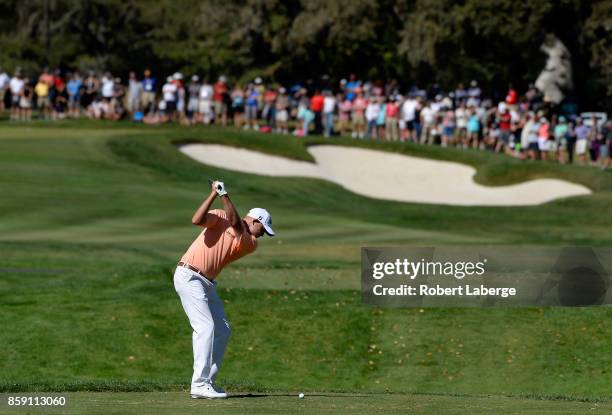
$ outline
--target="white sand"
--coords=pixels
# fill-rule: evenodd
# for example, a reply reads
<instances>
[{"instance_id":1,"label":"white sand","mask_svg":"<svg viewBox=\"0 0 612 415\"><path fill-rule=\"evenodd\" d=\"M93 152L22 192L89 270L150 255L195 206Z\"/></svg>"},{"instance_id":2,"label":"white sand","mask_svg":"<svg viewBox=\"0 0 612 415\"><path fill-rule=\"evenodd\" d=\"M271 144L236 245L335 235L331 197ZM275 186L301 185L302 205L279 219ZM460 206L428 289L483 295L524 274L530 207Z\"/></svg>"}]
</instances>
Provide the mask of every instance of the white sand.
<instances>
[{"instance_id":1,"label":"white sand","mask_svg":"<svg viewBox=\"0 0 612 415\"><path fill-rule=\"evenodd\" d=\"M220 145L190 144L181 146L180 151L199 162L213 166L242 172L268 176L301 177L319 178L331 181L357 194L379 199L406 202L470 206L474 205L489 206L539 205L559 198L591 194L590 190L584 186L557 179L539 179L508 186L484 186L474 182L473 177L476 171L473 167L454 162L440 161L380 151L331 145L310 146L308 150L316 160L316 164L269 155L249 150Z\"/></svg>"}]
</instances>

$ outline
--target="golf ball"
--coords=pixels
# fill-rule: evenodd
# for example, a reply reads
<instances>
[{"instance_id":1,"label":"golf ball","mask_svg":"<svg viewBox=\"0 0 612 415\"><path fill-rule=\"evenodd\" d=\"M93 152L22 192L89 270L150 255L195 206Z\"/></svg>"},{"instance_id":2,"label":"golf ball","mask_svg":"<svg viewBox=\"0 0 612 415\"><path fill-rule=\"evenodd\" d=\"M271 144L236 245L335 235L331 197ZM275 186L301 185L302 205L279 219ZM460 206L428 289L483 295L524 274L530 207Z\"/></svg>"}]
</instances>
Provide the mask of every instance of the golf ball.
<instances>
[{"instance_id":1,"label":"golf ball","mask_svg":"<svg viewBox=\"0 0 612 415\"><path fill-rule=\"evenodd\" d=\"M303 399L304 397L304 393L300 393L299 395L299 399Z\"/></svg>"}]
</instances>

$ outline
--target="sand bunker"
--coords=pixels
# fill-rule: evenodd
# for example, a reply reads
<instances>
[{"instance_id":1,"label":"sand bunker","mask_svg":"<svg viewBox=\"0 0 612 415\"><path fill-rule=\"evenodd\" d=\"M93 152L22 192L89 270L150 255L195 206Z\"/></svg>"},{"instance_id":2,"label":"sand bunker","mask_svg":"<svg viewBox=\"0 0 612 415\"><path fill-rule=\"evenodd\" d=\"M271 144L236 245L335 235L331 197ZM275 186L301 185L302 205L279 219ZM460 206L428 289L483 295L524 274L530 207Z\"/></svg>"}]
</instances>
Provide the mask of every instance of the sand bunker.
<instances>
[{"instance_id":1,"label":"sand bunker","mask_svg":"<svg viewBox=\"0 0 612 415\"><path fill-rule=\"evenodd\" d=\"M473 177L476 172L474 168L460 163L434 160L380 151L332 145L318 145L307 148L316 161L315 164L222 145L188 144L180 147L180 151L199 162L220 168L267 176L302 177L318 178L334 182L351 191L364 196L392 201L469 206L494 206L537 205L561 198L591 194L590 190L584 186L557 179L539 179L508 186L484 186L474 182Z\"/></svg>"}]
</instances>

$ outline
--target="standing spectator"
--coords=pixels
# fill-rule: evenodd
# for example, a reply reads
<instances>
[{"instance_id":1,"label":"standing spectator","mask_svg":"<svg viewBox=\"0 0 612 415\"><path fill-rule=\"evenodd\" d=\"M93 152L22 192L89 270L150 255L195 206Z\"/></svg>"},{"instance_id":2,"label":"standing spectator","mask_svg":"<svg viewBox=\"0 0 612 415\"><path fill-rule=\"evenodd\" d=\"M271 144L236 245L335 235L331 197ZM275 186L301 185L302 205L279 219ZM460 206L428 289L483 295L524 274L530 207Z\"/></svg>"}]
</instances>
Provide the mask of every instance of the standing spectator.
<instances>
[{"instance_id":1,"label":"standing spectator","mask_svg":"<svg viewBox=\"0 0 612 415\"><path fill-rule=\"evenodd\" d=\"M143 84L139 81L135 72L131 71L129 74L128 87L128 96L127 109L131 116L138 112L141 112L141 99L143 95Z\"/></svg>"},{"instance_id":2,"label":"standing spectator","mask_svg":"<svg viewBox=\"0 0 612 415\"><path fill-rule=\"evenodd\" d=\"M358 94L361 89L361 81L357 80L355 74L351 74L349 77L349 81L347 82L345 86L346 94L346 98L351 102L352 102L356 99Z\"/></svg>"},{"instance_id":3,"label":"standing spectator","mask_svg":"<svg viewBox=\"0 0 612 415\"><path fill-rule=\"evenodd\" d=\"M50 84L42 78L42 74L39 78L34 90L37 97L37 107L40 115L41 113L43 117L47 121L50 117Z\"/></svg>"},{"instance_id":4,"label":"standing spectator","mask_svg":"<svg viewBox=\"0 0 612 415\"><path fill-rule=\"evenodd\" d=\"M49 68L45 66L42 73L39 78L39 81L45 82L48 86L50 90L54 85L54 76L49 72Z\"/></svg>"},{"instance_id":5,"label":"standing spectator","mask_svg":"<svg viewBox=\"0 0 612 415\"><path fill-rule=\"evenodd\" d=\"M200 96L199 109L201 121L206 124L210 124L213 120L215 115L214 110L213 104L214 90L213 86L205 79L200 89Z\"/></svg>"},{"instance_id":6,"label":"standing spectator","mask_svg":"<svg viewBox=\"0 0 612 415\"><path fill-rule=\"evenodd\" d=\"M328 137L332 136L334 133L334 114L336 106L336 99L330 90L326 90L324 93L324 101L323 108L324 120L325 136Z\"/></svg>"},{"instance_id":7,"label":"standing spectator","mask_svg":"<svg viewBox=\"0 0 612 415\"><path fill-rule=\"evenodd\" d=\"M385 139L385 122L386 118L387 106L384 96L380 95L376 97L379 107L379 112L376 121L376 134L377 138L382 140Z\"/></svg>"},{"instance_id":8,"label":"standing spectator","mask_svg":"<svg viewBox=\"0 0 612 415\"><path fill-rule=\"evenodd\" d=\"M479 106L481 101L481 90L476 80L472 80L470 83L470 87L468 91L468 98L467 105L470 106Z\"/></svg>"},{"instance_id":9,"label":"standing spectator","mask_svg":"<svg viewBox=\"0 0 612 415\"><path fill-rule=\"evenodd\" d=\"M11 111L10 120L18 120L20 112L19 105L24 86L24 80L21 73L18 69L14 75L11 79L9 84L9 88L11 93Z\"/></svg>"},{"instance_id":10,"label":"standing spectator","mask_svg":"<svg viewBox=\"0 0 612 415\"><path fill-rule=\"evenodd\" d=\"M273 87L269 87L264 93L264 106L262 112L262 118L266 125L271 132L275 127L276 121L276 107L277 91Z\"/></svg>"},{"instance_id":11,"label":"standing spectator","mask_svg":"<svg viewBox=\"0 0 612 415\"><path fill-rule=\"evenodd\" d=\"M126 87L122 84L122 80L118 77L115 77L113 84L113 96L110 102L111 103L110 108L110 118L113 120L118 120L123 118L126 114L125 107Z\"/></svg>"},{"instance_id":12,"label":"standing spectator","mask_svg":"<svg viewBox=\"0 0 612 415\"><path fill-rule=\"evenodd\" d=\"M56 80L55 83L55 92L53 96L52 102L53 112L53 120L59 120L64 119L66 115L66 109L68 105L68 100L69 98L66 89L65 84Z\"/></svg>"},{"instance_id":13,"label":"standing spectator","mask_svg":"<svg viewBox=\"0 0 612 415\"><path fill-rule=\"evenodd\" d=\"M545 160L549 158L549 154L551 149L550 144L549 136L550 124L546 117L540 117L540 126L538 132L538 146L542 160Z\"/></svg>"},{"instance_id":14,"label":"standing spectator","mask_svg":"<svg viewBox=\"0 0 612 415\"><path fill-rule=\"evenodd\" d=\"M568 156L568 160L569 164L572 164L574 160L574 155L575 153L577 138L576 136L575 123L571 121L568 124L568 128L566 134L567 148Z\"/></svg>"},{"instance_id":15,"label":"standing spectator","mask_svg":"<svg viewBox=\"0 0 612 415\"><path fill-rule=\"evenodd\" d=\"M399 113L399 107L397 104L397 100L396 95L392 95L387 97L387 103L385 106L385 139L391 141L396 141L399 139L399 135L397 125L397 116Z\"/></svg>"},{"instance_id":16,"label":"standing spectator","mask_svg":"<svg viewBox=\"0 0 612 415\"><path fill-rule=\"evenodd\" d=\"M143 111L146 113L152 113L155 109L155 104L156 82L156 78L152 77L150 69L145 69L144 73L144 77L142 83L142 90L143 88L142 97L142 101Z\"/></svg>"},{"instance_id":17,"label":"standing spectator","mask_svg":"<svg viewBox=\"0 0 612 415\"><path fill-rule=\"evenodd\" d=\"M246 108L247 122L244 127L245 130L251 128L255 130L259 129L257 118L258 106L258 99L259 93L253 84L249 84L246 93Z\"/></svg>"},{"instance_id":18,"label":"standing spectator","mask_svg":"<svg viewBox=\"0 0 612 415\"><path fill-rule=\"evenodd\" d=\"M84 89L82 101L82 107L87 108L96 100L100 87L100 82L95 72L90 70L88 76L85 80L84 85Z\"/></svg>"},{"instance_id":19,"label":"standing spectator","mask_svg":"<svg viewBox=\"0 0 612 415\"><path fill-rule=\"evenodd\" d=\"M10 78L8 74L0 69L0 113L4 111L5 109L5 102L6 92L8 88L10 82Z\"/></svg>"},{"instance_id":20,"label":"standing spectator","mask_svg":"<svg viewBox=\"0 0 612 415\"><path fill-rule=\"evenodd\" d=\"M401 107L401 116L402 124L400 124L401 133L401 137L403 141L409 140L410 141L416 141L416 137L415 122L417 112L418 102L414 96L409 96L404 102Z\"/></svg>"},{"instance_id":21,"label":"standing spectator","mask_svg":"<svg viewBox=\"0 0 612 415\"><path fill-rule=\"evenodd\" d=\"M380 110L380 104L375 96L370 96L367 107L366 106L365 116L367 123L367 127L366 138L377 138L377 121Z\"/></svg>"},{"instance_id":22,"label":"standing spectator","mask_svg":"<svg viewBox=\"0 0 612 415\"><path fill-rule=\"evenodd\" d=\"M587 164L587 156L589 144L589 138L591 134L591 130L588 126L584 124L582 118L577 118L576 123L575 131L576 137L576 142L575 153L578 159L581 164Z\"/></svg>"},{"instance_id":23,"label":"standing spectator","mask_svg":"<svg viewBox=\"0 0 612 415\"><path fill-rule=\"evenodd\" d=\"M315 120L315 114L310 108L310 102L305 95L302 100L298 108L298 113L297 118L302 121L303 125L301 131L296 131L296 135L307 136L309 135L310 127L311 123Z\"/></svg>"},{"instance_id":24,"label":"standing spectator","mask_svg":"<svg viewBox=\"0 0 612 415\"><path fill-rule=\"evenodd\" d=\"M453 144L454 142L455 118L455 113L451 108L447 108L443 113L442 126L442 139L441 146L446 147Z\"/></svg>"},{"instance_id":25,"label":"standing spectator","mask_svg":"<svg viewBox=\"0 0 612 415\"><path fill-rule=\"evenodd\" d=\"M199 94L201 86L198 75L193 75L187 89L188 97L187 112L187 116L191 125L197 121L197 117L199 104Z\"/></svg>"},{"instance_id":26,"label":"standing spectator","mask_svg":"<svg viewBox=\"0 0 612 415\"><path fill-rule=\"evenodd\" d=\"M183 76L180 72L176 72L173 76L173 82L176 87L176 111L174 119L180 121L178 122L184 123L185 119L186 99L186 93L183 82Z\"/></svg>"},{"instance_id":27,"label":"standing spectator","mask_svg":"<svg viewBox=\"0 0 612 415\"><path fill-rule=\"evenodd\" d=\"M385 127L385 136L386 140L392 141L396 141L399 139L398 128L398 118L399 108L397 103L396 96L389 96L387 102L386 106Z\"/></svg>"},{"instance_id":28,"label":"standing spectator","mask_svg":"<svg viewBox=\"0 0 612 415\"><path fill-rule=\"evenodd\" d=\"M338 105L338 121L339 135L343 136L347 135L349 130L350 116L352 109L352 102L345 96L339 93L336 98Z\"/></svg>"},{"instance_id":29,"label":"standing spectator","mask_svg":"<svg viewBox=\"0 0 612 415\"><path fill-rule=\"evenodd\" d=\"M276 124L277 132L280 132L286 134L288 133L289 107L289 97L285 88L280 86L278 96L276 100Z\"/></svg>"},{"instance_id":30,"label":"standing spectator","mask_svg":"<svg viewBox=\"0 0 612 415\"><path fill-rule=\"evenodd\" d=\"M499 152L503 149L507 154L509 151L509 143L511 131L511 125L512 119L507 107L508 106L504 106L502 111L497 113L497 123L499 130L499 139L496 145L495 151Z\"/></svg>"},{"instance_id":31,"label":"standing spectator","mask_svg":"<svg viewBox=\"0 0 612 415\"><path fill-rule=\"evenodd\" d=\"M322 134L322 116L324 101L324 97L318 89L317 89L311 99L310 104L310 109L314 114L314 127L315 125L314 134Z\"/></svg>"},{"instance_id":32,"label":"standing spectator","mask_svg":"<svg viewBox=\"0 0 612 415\"><path fill-rule=\"evenodd\" d=\"M426 143L430 145L435 144L433 139L436 128L435 124L437 112L430 102L426 101L423 108L421 109L420 114L422 129L422 133L420 139L421 145Z\"/></svg>"},{"instance_id":33,"label":"standing spectator","mask_svg":"<svg viewBox=\"0 0 612 415\"><path fill-rule=\"evenodd\" d=\"M537 160L539 155L539 146L538 142L540 129L540 122L535 115L534 118L531 122L529 126L528 137L528 155L531 160Z\"/></svg>"},{"instance_id":34,"label":"standing spectator","mask_svg":"<svg viewBox=\"0 0 612 415\"><path fill-rule=\"evenodd\" d=\"M475 149L479 147L480 133L481 126L479 117L474 109L470 107L469 111L468 120L466 125L467 135L467 139L464 143L463 147L467 149L470 145Z\"/></svg>"},{"instance_id":35,"label":"standing spectator","mask_svg":"<svg viewBox=\"0 0 612 415\"><path fill-rule=\"evenodd\" d=\"M529 149L531 134L532 129L534 121L534 114L529 111L521 121L520 147L520 151L519 155L521 159L526 159L529 154Z\"/></svg>"},{"instance_id":36,"label":"standing spectator","mask_svg":"<svg viewBox=\"0 0 612 415\"><path fill-rule=\"evenodd\" d=\"M68 103L68 117L78 118L80 115L80 97L82 85L82 80L78 72L73 73L68 75L69 79L66 87L69 98Z\"/></svg>"},{"instance_id":37,"label":"standing spectator","mask_svg":"<svg viewBox=\"0 0 612 415\"><path fill-rule=\"evenodd\" d=\"M454 104L457 108L461 103L465 103L468 97L468 92L465 88L463 83L459 83L454 93L454 100L455 100Z\"/></svg>"},{"instance_id":38,"label":"standing spectator","mask_svg":"<svg viewBox=\"0 0 612 415\"><path fill-rule=\"evenodd\" d=\"M265 89L266 89L261 78L260 77L256 77L254 81L254 88L257 93L256 97L257 101L257 110L256 115L258 121L260 116L263 108L263 104Z\"/></svg>"},{"instance_id":39,"label":"standing spectator","mask_svg":"<svg viewBox=\"0 0 612 415\"><path fill-rule=\"evenodd\" d=\"M556 125L555 125L553 134L557 149L558 152L557 159L561 164L566 164L567 145L568 147L567 138L568 126L566 118L564 116L560 116Z\"/></svg>"},{"instance_id":40,"label":"standing spectator","mask_svg":"<svg viewBox=\"0 0 612 415\"><path fill-rule=\"evenodd\" d=\"M239 84L236 84L231 94L233 119L235 127L239 128L242 126L245 108L245 93Z\"/></svg>"},{"instance_id":41,"label":"standing spectator","mask_svg":"<svg viewBox=\"0 0 612 415\"><path fill-rule=\"evenodd\" d=\"M352 138L365 138L365 111L368 104L367 100L363 96L362 90L358 90L357 94L352 105L352 115L353 127Z\"/></svg>"},{"instance_id":42,"label":"standing spectator","mask_svg":"<svg viewBox=\"0 0 612 415\"><path fill-rule=\"evenodd\" d=\"M162 96L165 108L165 115L168 121L171 121L174 117L176 109L177 93L177 87L172 76L168 76L165 83L162 88Z\"/></svg>"},{"instance_id":43,"label":"standing spectator","mask_svg":"<svg viewBox=\"0 0 612 415\"><path fill-rule=\"evenodd\" d=\"M101 89L102 97L104 101L110 103L114 96L115 89L115 85L114 80L112 76L109 72L106 72L101 81Z\"/></svg>"},{"instance_id":44,"label":"standing spectator","mask_svg":"<svg viewBox=\"0 0 612 415\"><path fill-rule=\"evenodd\" d=\"M593 114L591 121L590 126L591 131L589 137L589 149L591 164L594 165L598 159L599 155L599 146L601 141L600 128L596 116Z\"/></svg>"},{"instance_id":45,"label":"standing spectator","mask_svg":"<svg viewBox=\"0 0 612 415\"><path fill-rule=\"evenodd\" d=\"M467 137L467 130L468 114L468 110L462 100L458 106L455 110L456 129L457 141L465 148L469 147L466 145Z\"/></svg>"},{"instance_id":46,"label":"standing spectator","mask_svg":"<svg viewBox=\"0 0 612 415\"><path fill-rule=\"evenodd\" d=\"M32 87L30 83L30 79L26 77L24 80L24 86L22 90L20 99L19 103L20 111L20 119L23 121L31 121L33 91Z\"/></svg>"},{"instance_id":47,"label":"standing spectator","mask_svg":"<svg viewBox=\"0 0 612 415\"><path fill-rule=\"evenodd\" d=\"M227 82L225 76L220 76L217 81L214 85L214 106L215 118L216 122L220 122L223 126L227 126L227 113L228 109L225 101L225 97L228 93L228 89Z\"/></svg>"},{"instance_id":48,"label":"standing spectator","mask_svg":"<svg viewBox=\"0 0 612 415\"><path fill-rule=\"evenodd\" d=\"M517 105L518 101L518 95L512 84L509 84L508 91L505 99L505 103L511 106L513 106Z\"/></svg>"}]
</instances>

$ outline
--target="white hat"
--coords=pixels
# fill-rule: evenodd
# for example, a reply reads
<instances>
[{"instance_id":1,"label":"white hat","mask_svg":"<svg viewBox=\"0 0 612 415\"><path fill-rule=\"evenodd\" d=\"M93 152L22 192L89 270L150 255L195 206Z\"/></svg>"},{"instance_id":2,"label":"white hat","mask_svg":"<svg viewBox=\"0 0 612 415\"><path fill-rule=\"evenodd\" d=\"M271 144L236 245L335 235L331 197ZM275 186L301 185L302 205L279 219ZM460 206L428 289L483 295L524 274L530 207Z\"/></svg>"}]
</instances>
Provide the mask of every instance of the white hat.
<instances>
[{"instance_id":1,"label":"white hat","mask_svg":"<svg viewBox=\"0 0 612 415\"><path fill-rule=\"evenodd\" d=\"M272 223L271 216L268 211L262 208L252 208L247 214L247 216L257 220L262 224L264 228L266 233L271 236L274 236L275 234L271 227Z\"/></svg>"},{"instance_id":2,"label":"white hat","mask_svg":"<svg viewBox=\"0 0 612 415\"><path fill-rule=\"evenodd\" d=\"M182 74L180 72L176 72L173 74L173 78L176 80L182 80L183 78Z\"/></svg>"}]
</instances>

